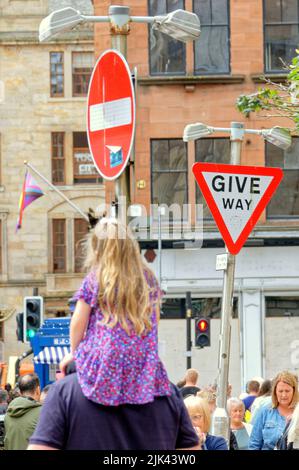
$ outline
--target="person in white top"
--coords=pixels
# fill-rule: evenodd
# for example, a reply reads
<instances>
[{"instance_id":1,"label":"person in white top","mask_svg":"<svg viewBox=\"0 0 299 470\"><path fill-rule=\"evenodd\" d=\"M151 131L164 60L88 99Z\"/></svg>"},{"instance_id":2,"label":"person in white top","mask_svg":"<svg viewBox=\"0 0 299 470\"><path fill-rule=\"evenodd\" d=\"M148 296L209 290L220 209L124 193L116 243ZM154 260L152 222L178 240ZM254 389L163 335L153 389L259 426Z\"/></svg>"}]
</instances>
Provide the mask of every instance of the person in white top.
<instances>
[{"instance_id":1,"label":"person in white top","mask_svg":"<svg viewBox=\"0 0 299 470\"><path fill-rule=\"evenodd\" d=\"M248 448L249 440L252 429L251 424L244 422L245 406L242 400L232 397L227 402L227 408L228 414L230 418L230 424L231 430L235 435L237 442L239 450L247 450Z\"/></svg>"}]
</instances>

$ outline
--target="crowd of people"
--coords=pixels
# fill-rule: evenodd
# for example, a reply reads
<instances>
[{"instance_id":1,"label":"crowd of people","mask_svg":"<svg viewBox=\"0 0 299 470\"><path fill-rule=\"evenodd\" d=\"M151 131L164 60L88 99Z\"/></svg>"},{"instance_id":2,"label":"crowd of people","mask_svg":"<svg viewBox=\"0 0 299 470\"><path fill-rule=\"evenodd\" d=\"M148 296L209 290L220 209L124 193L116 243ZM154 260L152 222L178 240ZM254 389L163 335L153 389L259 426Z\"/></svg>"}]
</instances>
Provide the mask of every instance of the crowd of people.
<instances>
[{"instance_id":1,"label":"crowd of people","mask_svg":"<svg viewBox=\"0 0 299 470\"><path fill-rule=\"evenodd\" d=\"M211 432L211 425L217 404L217 386L199 387L199 371L190 368L181 382L176 387L169 379L165 368L158 355L158 326L160 315L161 290L154 274L145 264L141 256L138 244L128 229L115 219L103 217L88 235L86 246L86 266L88 273L74 298L75 307L70 324L71 352L61 362L61 378L41 393L38 377L32 373L20 378L18 382L18 395L9 402L9 391L0 392L0 413L4 427L4 448L10 450L135 450L246 450L299 449L298 379L292 372L280 372L272 381L257 378L249 381L245 395L234 398L230 384L227 391L227 410L230 420L230 436L228 440Z\"/></svg>"},{"instance_id":2,"label":"crowd of people","mask_svg":"<svg viewBox=\"0 0 299 470\"><path fill-rule=\"evenodd\" d=\"M238 397L231 397L231 386L228 391L227 411L229 419L231 432L227 450L288 450L299 449L299 409L298 376L288 371L282 371L272 380L252 380L247 383L247 390ZM197 381L198 375L196 370L190 369L185 376L196 378L191 387L189 382L183 380L178 383L192 422L200 437L201 441L206 443L206 449L211 451L209 443L211 439L210 428L210 422L217 405L217 392L213 386L206 387L198 391ZM224 448L224 443L218 438L215 442L219 444L219 450ZM233 434L235 437L235 441L231 439ZM214 445L212 450L218 450Z\"/></svg>"}]
</instances>

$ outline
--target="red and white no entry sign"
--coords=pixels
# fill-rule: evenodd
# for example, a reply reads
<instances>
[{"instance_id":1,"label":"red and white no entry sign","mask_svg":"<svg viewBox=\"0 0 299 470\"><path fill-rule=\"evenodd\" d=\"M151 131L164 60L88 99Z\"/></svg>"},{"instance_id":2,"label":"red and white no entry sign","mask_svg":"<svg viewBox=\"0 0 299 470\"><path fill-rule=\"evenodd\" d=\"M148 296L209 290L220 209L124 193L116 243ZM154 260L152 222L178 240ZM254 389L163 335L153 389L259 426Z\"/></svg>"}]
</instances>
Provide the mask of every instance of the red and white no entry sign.
<instances>
[{"instance_id":1,"label":"red and white no entry sign","mask_svg":"<svg viewBox=\"0 0 299 470\"><path fill-rule=\"evenodd\" d=\"M130 71L127 63L122 54L114 50L106 50L99 58L94 68L89 85L87 115L87 131L89 146L95 165L104 179L109 180L113 180L120 176L128 161L131 151L133 143L135 127L135 102L134 89Z\"/></svg>"},{"instance_id":2,"label":"red and white no entry sign","mask_svg":"<svg viewBox=\"0 0 299 470\"><path fill-rule=\"evenodd\" d=\"M230 253L237 254L241 249L258 220L262 212L271 199L283 176L283 171L279 168L242 166L207 163L195 163L192 168L194 175Z\"/></svg>"}]
</instances>

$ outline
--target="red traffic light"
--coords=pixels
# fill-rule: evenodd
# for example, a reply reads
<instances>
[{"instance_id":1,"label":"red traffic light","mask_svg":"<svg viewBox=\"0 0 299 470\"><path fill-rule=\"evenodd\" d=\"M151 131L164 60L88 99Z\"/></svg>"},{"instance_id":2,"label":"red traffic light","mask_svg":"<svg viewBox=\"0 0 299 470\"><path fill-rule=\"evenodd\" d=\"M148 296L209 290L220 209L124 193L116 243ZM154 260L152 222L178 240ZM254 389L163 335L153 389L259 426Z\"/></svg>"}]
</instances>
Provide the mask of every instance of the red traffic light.
<instances>
[{"instance_id":1,"label":"red traffic light","mask_svg":"<svg viewBox=\"0 0 299 470\"><path fill-rule=\"evenodd\" d=\"M197 324L198 328L200 332L204 332L207 331L208 327L209 326L207 321L204 319L200 319Z\"/></svg>"}]
</instances>

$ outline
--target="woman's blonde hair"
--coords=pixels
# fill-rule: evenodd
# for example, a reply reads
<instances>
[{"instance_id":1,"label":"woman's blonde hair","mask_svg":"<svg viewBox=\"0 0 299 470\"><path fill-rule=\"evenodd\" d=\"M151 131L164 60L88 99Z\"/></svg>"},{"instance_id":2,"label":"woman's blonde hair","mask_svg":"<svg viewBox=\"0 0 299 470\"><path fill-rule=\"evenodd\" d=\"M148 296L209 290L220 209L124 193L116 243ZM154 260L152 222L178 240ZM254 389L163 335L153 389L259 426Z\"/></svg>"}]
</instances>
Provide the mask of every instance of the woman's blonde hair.
<instances>
[{"instance_id":1,"label":"woman's blonde hair","mask_svg":"<svg viewBox=\"0 0 299 470\"><path fill-rule=\"evenodd\" d=\"M205 389L201 390L196 393L196 396L201 398L205 400L208 404L211 404L216 402L217 397L216 393L211 390Z\"/></svg>"},{"instance_id":2,"label":"woman's blonde hair","mask_svg":"<svg viewBox=\"0 0 299 470\"><path fill-rule=\"evenodd\" d=\"M299 399L298 390L298 380L297 376L292 373L288 371L283 371L276 376L273 382L272 393L272 404L274 408L276 408L280 405L277 398L276 389L279 382L283 382L287 384L291 387L293 388L293 395L289 408L294 408L297 404Z\"/></svg>"},{"instance_id":3,"label":"woman's blonde hair","mask_svg":"<svg viewBox=\"0 0 299 470\"><path fill-rule=\"evenodd\" d=\"M211 423L211 415L208 404L206 400L197 396L188 396L184 401L190 417L192 421L192 417L197 415L198 414L202 414L204 423L204 429L201 429L202 432L207 433L209 432Z\"/></svg>"},{"instance_id":4,"label":"woman's blonde hair","mask_svg":"<svg viewBox=\"0 0 299 470\"><path fill-rule=\"evenodd\" d=\"M99 306L104 316L102 323L112 328L118 323L129 335L134 330L138 336L152 328L150 317L151 315L150 288L145 277L146 270L150 278L157 284L153 273L143 263L138 244L129 230L115 219L103 217L97 224L89 235L87 241L85 267L95 271L99 286L98 299Z\"/></svg>"}]
</instances>

